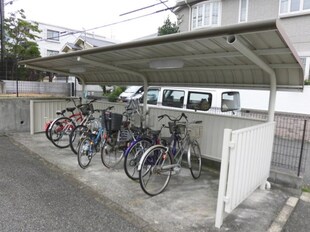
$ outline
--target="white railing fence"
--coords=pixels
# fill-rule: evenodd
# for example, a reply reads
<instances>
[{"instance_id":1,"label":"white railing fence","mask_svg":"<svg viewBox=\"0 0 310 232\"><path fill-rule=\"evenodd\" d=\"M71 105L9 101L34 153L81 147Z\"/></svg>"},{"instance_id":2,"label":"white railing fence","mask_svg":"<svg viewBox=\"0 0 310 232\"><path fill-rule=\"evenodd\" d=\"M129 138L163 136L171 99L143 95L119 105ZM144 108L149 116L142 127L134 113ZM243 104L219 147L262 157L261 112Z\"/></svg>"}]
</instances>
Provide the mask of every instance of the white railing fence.
<instances>
[{"instance_id":1,"label":"white railing fence","mask_svg":"<svg viewBox=\"0 0 310 232\"><path fill-rule=\"evenodd\" d=\"M259 187L264 188L267 183L267 179L269 176L272 153L273 140L274 136L275 122L269 122L247 128L234 131L230 129L225 129L223 143L220 179L216 217L215 225L218 229L222 224L224 216L224 211L229 214L233 210L255 190Z\"/></svg>"},{"instance_id":2,"label":"white railing fence","mask_svg":"<svg viewBox=\"0 0 310 232\"><path fill-rule=\"evenodd\" d=\"M197 127L199 134L199 138L198 140L201 145L201 150L204 157L218 161L221 161L221 152L224 129L229 128L236 130L242 128L244 128L262 123L263 121L232 116L210 114L201 112L185 111L181 109L173 109L150 106L149 109L149 113L147 119L147 125L153 129L159 129L164 122L164 121L158 121L158 116L162 114L167 114L171 116L177 116L184 112L185 112L189 120L201 120L204 122L198 125ZM32 100L30 105L31 119L30 128L31 134L42 132L46 121L54 119L56 116L55 112L69 106L67 101L61 100ZM125 104L123 103L101 102L99 101L94 103L94 109L103 109L111 105L115 106L112 112L123 113L125 109ZM168 136L167 131L163 130L164 136ZM139 121L134 125L139 126ZM72 106L71 102L70 106Z\"/></svg>"},{"instance_id":3,"label":"white railing fence","mask_svg":"<svg viewBox=\"0 0 310 232\"><path fill-rule=\"evenodd\" d=\"M57 117L56 112L58 110L62 110L66 108L67 107L72 107L74 106L73 102L69 102L65 100L61 100L57 99L59 100L31 100L30 103L30 133L32 134L44 131L44 127L45 123L56 118ZM103 102L94 102L94 109L104 109L109 106L113 105L115 108L114 112L119 113L123 113L124 111L124 106L123 104L107 102L101 103ZM68 115L69 117L69 114L65 114Z\"/></svg>"}]
</instances>

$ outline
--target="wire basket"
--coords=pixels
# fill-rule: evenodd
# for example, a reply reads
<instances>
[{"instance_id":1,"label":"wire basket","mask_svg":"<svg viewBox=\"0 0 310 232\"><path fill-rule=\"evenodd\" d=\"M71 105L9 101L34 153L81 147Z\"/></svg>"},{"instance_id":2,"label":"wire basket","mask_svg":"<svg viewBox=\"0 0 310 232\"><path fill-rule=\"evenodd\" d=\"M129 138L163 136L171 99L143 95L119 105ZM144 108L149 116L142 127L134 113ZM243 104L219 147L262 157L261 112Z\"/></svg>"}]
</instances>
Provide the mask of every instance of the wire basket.
<instances>
[{"instance_id":1,"label":"wire basket","mask_svg":"<svg viewBox=\"0 0 310 232\"><path fill-rule=\"evenodd\" d=\"M121 129L123 115L122 114L107 112L103 111L103 117L104 125L107 131L117 131Z\"/></svg>"},{"instance_id":2,"label":"wire basket","mask_svg":"<svg viewBox=\"0 0 310 232\"><path fill-rule=\"evenodd\" d=\"M189 135L191 139L200 139L202 135L202 126L192 126L194 125L190 126L189 131Z\"/></svg>"},{"instance_id":3,"label":"wire basket","mask_svg":"<svg viewBox=\"0 0 310 232\"><path fill-rule=\"evenodd\" d=\"M183 123L174 124L173 122L168 122L169 128L170 133L185 134L186 132L186 125Z\"/></svg>"},{"instance_id":4,"label":"wire basket","mask_svg":"<svg viewBox=\"0 0 310 232\"><path fill-rule=\"evenodd\" d=\"M93 132L95 131L99 131L100 125L101 127L100 120L98 119L92 118L94 119L91 119L88 121L86 125L87 125L88 129L89 129Z\"/></svg>"},{"instance_id":5,"label":"wire basket","mask_svg":"<svg viewBox=\"0 0 310 232\"><path fill-rule=\"evenodd\" d=\"M89 114L94 112L93 104L84 104L86 105L82 105L80 108L80 110L84 116L89 115Z\"/></svg>"}]
</instances>

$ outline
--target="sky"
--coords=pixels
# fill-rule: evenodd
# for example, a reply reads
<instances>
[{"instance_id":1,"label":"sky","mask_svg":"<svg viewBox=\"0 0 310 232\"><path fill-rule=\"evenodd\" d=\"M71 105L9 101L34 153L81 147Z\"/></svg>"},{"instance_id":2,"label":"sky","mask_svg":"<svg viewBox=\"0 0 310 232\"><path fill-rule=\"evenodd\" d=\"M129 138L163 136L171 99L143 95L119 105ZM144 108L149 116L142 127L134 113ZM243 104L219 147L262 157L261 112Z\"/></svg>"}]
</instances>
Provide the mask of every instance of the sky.
<instances>
[{"instance_id":1,"label":"sky","mask_svg":"<svg viewBox=\"0 0 310 232\"><path fill-rule=\"evenodd\" d=\"M25 10L25 14L28 20L60 26L76 30L88 30L94 28L99 29L87 31L120 41L124 42L143 37L152 34L157 33L158 27L163 25L168 16L172 22L176 22L176 16L169 10L163 11L159 13L153 13L167 8L166 6L171 7L175 5L176 0L4 0L5 8L5 14L21 9ZM155 4L159 4L143 10L139 10L134 13L124 14L139 9L150 6ZM115 25L114 23L126 21ZM7 4L12 1L14 4ZM121 16L121 13L126 15ZM152 15L144 16L148 14Z\"/></svg>"}]
</instances>

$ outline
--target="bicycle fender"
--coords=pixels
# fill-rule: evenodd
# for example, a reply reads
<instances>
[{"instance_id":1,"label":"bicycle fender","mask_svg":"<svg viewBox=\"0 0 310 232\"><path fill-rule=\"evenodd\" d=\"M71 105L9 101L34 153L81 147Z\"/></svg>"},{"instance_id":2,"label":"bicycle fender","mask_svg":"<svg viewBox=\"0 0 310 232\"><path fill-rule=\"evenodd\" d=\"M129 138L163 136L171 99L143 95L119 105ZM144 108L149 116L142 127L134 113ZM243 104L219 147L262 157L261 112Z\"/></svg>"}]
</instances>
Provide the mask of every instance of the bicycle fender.
<instances>
[{"instance_id":1,"label":"bicycle fender","mask_svg":"<svg viewBox=\"0 0 310 232\"><path fill-rule=\"evenodd\" d=\"M154 145L152 146L145 151L142 156L139 162L138 169L138 171L140 171L142 166L143 161L148 153L153 149L159 147L167 148L165 146L161 145Z\"/></svg>"}]
</instances>

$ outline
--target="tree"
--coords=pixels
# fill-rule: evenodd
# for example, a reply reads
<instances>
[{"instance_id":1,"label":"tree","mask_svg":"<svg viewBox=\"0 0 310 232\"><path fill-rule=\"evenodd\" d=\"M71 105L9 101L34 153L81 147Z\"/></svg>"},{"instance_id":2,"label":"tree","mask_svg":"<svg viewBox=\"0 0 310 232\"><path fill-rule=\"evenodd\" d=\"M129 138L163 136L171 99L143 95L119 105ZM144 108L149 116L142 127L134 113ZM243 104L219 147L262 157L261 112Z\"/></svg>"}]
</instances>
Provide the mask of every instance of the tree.
<instances>
[{"instance_id":1,"label":"tree","mask_svg":"<svg viewBox=\"0 0 310 232\"><path fill-rule=\"evenodd\" d=\"M170 20L169 15L165 21L164 20L164 25L158 28L158 36L160 36L164 35L178 33L179 31L179 27L175 24L177 23L172 23Z\"/></svg>"},{"instance_id":2,"label":"tree","mask_svg":"<svg viewBox=\"0 0 310 232\"><path fill-rule=\"evenodd\" d=\"M38 45L35 40L41 37L34 34L40 32L37 23L33 23L26 20L25 12L21 9L16 12L9 14L9 17L4 19L4 23L5 39L4 44L5 50L4 57L6 64L6 68L7 76L14 80L16 75L21 80L38 80L40 77L40 72L29 70L22 67L18 67L18 61L33 58L40 57L40 53Z\"/></svg>"}]
</instances>

